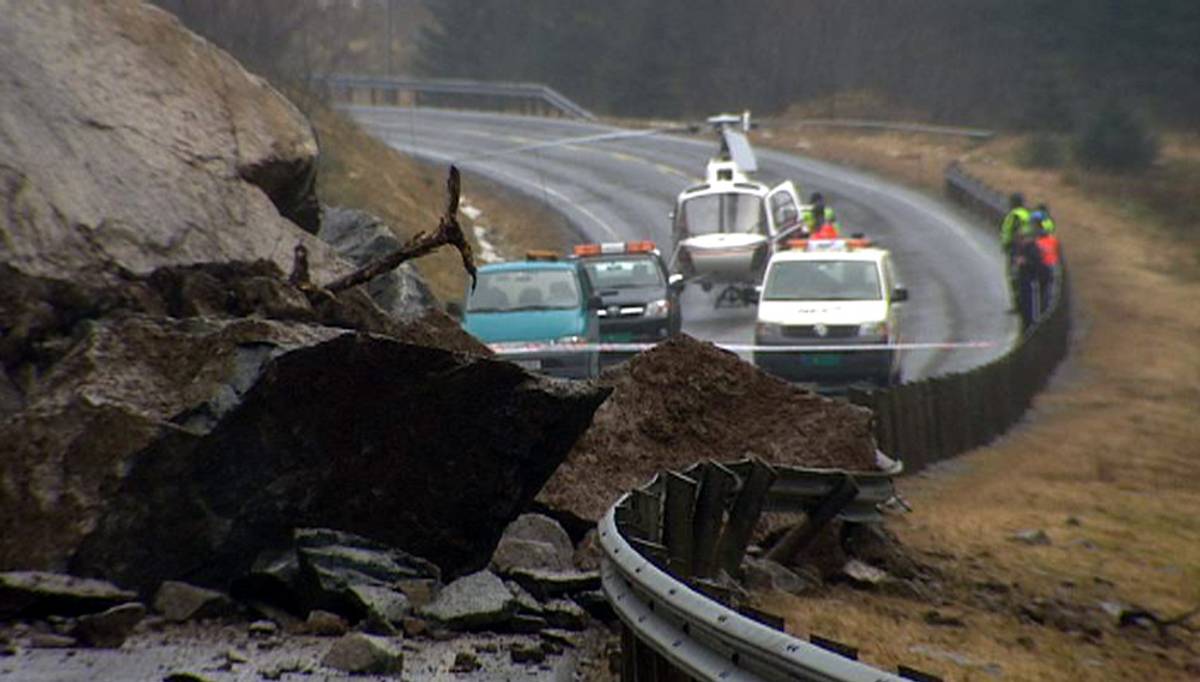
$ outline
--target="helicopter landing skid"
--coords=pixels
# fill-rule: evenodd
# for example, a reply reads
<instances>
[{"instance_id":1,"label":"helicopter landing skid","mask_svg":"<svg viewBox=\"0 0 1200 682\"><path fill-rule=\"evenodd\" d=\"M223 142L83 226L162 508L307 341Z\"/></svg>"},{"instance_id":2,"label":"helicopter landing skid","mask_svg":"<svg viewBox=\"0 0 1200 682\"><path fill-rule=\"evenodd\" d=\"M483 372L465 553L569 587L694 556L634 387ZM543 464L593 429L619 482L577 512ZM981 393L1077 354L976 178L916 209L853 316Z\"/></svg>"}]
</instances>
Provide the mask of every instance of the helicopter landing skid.
<instances>
[{"instance_id":1,"label":"helicopter landing skid","mask_svg":"<svg viewBox=\"0 0 1200 682\"><path fill-rule=\"evenodd\" d=\"M742 284L732 284L726 286L719 294L714 303L714 308L747 306L755 304L757 300L755 286Z\"/></svg>"}]
</instances>

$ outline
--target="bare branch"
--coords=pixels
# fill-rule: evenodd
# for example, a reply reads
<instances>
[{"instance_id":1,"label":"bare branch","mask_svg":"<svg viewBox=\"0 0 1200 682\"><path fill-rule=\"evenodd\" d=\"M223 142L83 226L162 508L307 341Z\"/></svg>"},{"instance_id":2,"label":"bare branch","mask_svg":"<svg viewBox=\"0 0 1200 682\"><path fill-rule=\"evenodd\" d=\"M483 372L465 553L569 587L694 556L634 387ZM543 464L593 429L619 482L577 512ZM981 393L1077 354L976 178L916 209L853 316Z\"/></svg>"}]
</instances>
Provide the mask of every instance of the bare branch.
<instances>
[{"instance_id":1,"label":"bare branch","mask_svg":"<svg viewBox=\"0 0 1200 682\"><path fill-rule=\"evenodd\" d=\"M440 217L437 229L432 233L420 232L394 252L328 284L324 290L333 293L367 282L376 277L394 269L406 261L424 256L442 246L451 245L459 250L464 268L471 277L473 291L476 283L476 269L470 244L466 241L458 220L458 207L460 195L461 181L458 169L452 164L447 181L448 202L445 215Z\"/></svg>"}]
</instances>

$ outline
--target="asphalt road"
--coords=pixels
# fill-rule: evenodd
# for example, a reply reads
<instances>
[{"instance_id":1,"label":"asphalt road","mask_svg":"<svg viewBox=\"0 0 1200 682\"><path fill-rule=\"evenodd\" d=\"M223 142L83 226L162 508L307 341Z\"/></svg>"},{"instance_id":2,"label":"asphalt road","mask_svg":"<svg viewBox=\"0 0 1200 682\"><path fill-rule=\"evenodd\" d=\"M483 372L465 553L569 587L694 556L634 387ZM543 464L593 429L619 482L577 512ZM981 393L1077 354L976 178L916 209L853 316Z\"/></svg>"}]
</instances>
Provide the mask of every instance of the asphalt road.
<instances>
[{"instance_id":1,"label":"asphalt road","mask_svg":"<svg viewBox=\"0 0 1200 682\"><path fill-rule=\"evenodd\" d=\"M545 202L561 213L580 238L594 241L655 240L665 251L671 247L669 213L680 190L701 180L706 162L716 149L714 135L658 135L561 143L565 140L615 133L623 129L595 123L479 112L381 107L351 107L346 109L368 130L398 150L432 162L457 164L463 173L467 189L473 172ZM986 348L940 348L904 351L902 362L905 380L967 369L1004 353L1017 338L1018 323L1010 308L1001 255L993 229L948 204L863 172L758 147L759 180L771 184L791 178L804 197L820 190L838 213L844 232L864 232L893 253L899 281L909 288L910 300L899 308L902 341L912 343L992 342ZM684 332L719 343L753 343L754 307L715 309L716 290L706 294L690 286L683 298Z\"/></svg>"}]
</instances>

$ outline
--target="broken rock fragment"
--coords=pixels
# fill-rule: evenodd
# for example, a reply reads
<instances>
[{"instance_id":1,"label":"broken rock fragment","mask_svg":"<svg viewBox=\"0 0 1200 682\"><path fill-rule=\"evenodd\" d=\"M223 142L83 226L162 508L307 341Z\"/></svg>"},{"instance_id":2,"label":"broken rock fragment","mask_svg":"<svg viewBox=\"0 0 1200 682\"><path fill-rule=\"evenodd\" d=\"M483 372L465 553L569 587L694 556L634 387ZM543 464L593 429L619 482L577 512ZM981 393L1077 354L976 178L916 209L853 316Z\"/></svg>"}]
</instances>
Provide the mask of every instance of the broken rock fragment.
<instances>
[{"instance_id":1,"label":"broken rock fragment","mask_svg":"<svg viewBox=\"0 0 1200 682\"><path fill-rule=\"evenodd\" d=\"M322 660L322 665L353 674L370 674L399 676L403 668L403 652L399 644L387 638L359 633L351 633L344 636L334 643Z\"/></svg>"},{"instance_id":2,"label":"broken rock fragment","mask_svg":"<svg viewBox=\"0 0 1200 682\"><path fill-rule=\"evenodd\" d=\"M504 624L511 619L517 610L517 600L498 577L489 571L485 570L458 579L447 585L434 601L420 610L420 615L438 621L448 627L457 630L476 630Z\"/></svg>"}]
</instances>

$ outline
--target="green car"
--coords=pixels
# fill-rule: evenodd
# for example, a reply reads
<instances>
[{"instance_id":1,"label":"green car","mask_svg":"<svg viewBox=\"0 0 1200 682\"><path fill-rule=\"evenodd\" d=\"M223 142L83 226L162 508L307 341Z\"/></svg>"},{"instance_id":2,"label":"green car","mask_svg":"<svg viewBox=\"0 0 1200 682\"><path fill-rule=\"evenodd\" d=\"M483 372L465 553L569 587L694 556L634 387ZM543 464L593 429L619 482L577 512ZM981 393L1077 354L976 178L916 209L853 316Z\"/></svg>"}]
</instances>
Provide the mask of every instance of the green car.
<instances>
[{"instance_id":1,"label":"green car","mask_svg":"<svg viewBox=\"0 0 1200 682\"><path fill-rule=\"evenodd\" d=\"M587 378L597 376L599 369L599 326L597 310L602 306L578 262L551 260L544 258L485 265L479 269L477 287L468 294L463 314L463 327L470 333L488 345L500 356L531 370L562 377Z\"/></svg>"}]
</instances>

